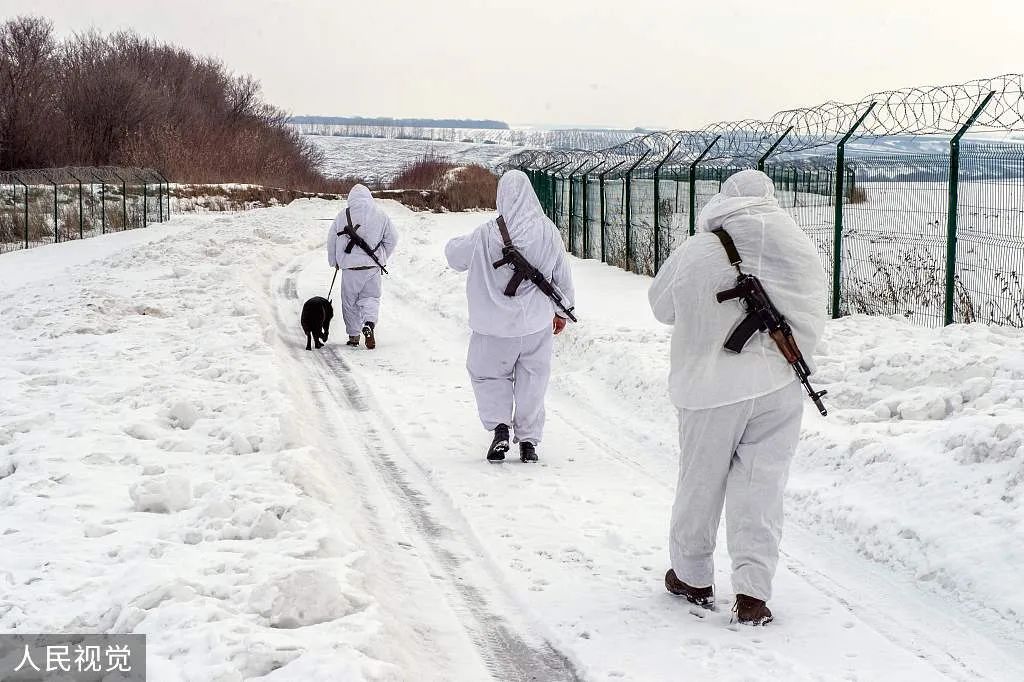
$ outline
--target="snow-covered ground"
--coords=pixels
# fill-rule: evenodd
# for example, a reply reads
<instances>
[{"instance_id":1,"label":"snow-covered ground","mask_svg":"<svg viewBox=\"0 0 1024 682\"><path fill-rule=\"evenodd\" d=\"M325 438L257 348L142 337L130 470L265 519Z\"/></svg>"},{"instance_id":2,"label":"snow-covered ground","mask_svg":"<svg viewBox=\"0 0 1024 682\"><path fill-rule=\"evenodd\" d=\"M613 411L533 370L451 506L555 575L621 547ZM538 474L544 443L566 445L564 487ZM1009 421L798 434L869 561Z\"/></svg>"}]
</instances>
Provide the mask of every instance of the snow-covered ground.
<instances>
[{"instance_id":1,"label":"snow-covered ground","mask_svg":"<svg viewBox=\"0 0 1024 682\"><path fill-rule=\"evenodd\" d=\"M788 494L788 522L773 602L776 621L762 630L729 625L728 557L719 551L718 612L695 612L664 591L667 525L676 472L675 419L665 393L669 332L655 323L646 306L648 279L590 261L574 261L582 322L559 338L540 465L488 465L465 369L466 317L462 278L442 265L444 240L479 223L484 214L413 214L395 203L386 206L403 233L402 249L389 268L377 351L351 350L338 343L339 327L324 350L306 353L297 318L304 299L325 293L331 278L323 252L327 222L343 203L302 200L288 206L238 214L177 217L170 224L0 256L0 396L0 630L147 632L152 680L806 679L907 680L1024 679L1024 503L1024 334L976 325L931 330L884 318L853 317L830 323L814 380L829 391L827 419L809 407Z\"/></svg>"},{"instance_id":2,"label":"snow-covered ground","mask_svg":"<svg viewBox=\"0 0 1024 682\"><path fill-rule=\"evenodd\" d=\"M517 149L508 145L435 141L310 135L305 138L325 152L324 172L331 177L357 177L374 184L387 182L411 164L427 156L440 156L458 163L477 164L492 168L506 160Z\"/></svg>"}]
</instances>

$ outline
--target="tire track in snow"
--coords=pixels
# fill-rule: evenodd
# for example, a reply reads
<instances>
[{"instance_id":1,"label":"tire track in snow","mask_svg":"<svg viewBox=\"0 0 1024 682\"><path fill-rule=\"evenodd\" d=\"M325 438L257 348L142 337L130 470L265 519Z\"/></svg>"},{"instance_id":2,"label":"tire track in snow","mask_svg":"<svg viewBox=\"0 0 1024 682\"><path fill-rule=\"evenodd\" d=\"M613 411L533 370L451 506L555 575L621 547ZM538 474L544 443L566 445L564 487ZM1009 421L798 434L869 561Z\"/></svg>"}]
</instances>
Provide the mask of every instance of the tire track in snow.
<instances>
[{"instance_id":1,"label":"tire track in snow","mask_svg":"<svg viewBox=\"0 0 1024 682\"><path fill-rule=\"evenodd\" d=\"M393 430L380 412L371 411L370 401L353 375L351 367L339 352L339 346L330 343L319 350L316 372L321 384L337 406L360 415L350 426L363 434L362 443L376 470L395 500L402 508L436 565L430 573L441 585L491 673L500 681L552 681L581 679L574 666L565 655L545 639L536 645L529 643L494 606L483 589L469 579L471 573L484 573L494 586L502 583L494 576L488 575L487 562L474 547L449 526L439 521L434 507L442 495L436 491L431 500L410 482L410 477L394 457L394 453L407 453L407 447L395 436L384 435ZM279 299L294 301L298 299L296 279L304 257L300 257L288 268L277 292ZM274 307L280 333L287 336L290 325L283 321L279 306ZM445 510L449 514L458 514L453 510ZM293 354L300 352L296 345Z\"/></svg>"}]
</instances>

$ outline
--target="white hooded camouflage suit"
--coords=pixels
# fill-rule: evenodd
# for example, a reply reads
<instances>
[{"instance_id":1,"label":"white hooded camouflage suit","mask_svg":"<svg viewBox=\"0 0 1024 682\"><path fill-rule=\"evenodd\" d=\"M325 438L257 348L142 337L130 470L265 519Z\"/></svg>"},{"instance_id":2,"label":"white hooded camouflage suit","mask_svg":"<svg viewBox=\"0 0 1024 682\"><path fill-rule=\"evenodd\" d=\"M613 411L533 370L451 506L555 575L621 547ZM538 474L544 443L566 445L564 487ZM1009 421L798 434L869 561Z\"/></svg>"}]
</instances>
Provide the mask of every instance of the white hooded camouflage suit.
<instances>
[{"instance_id":1,"label":"white hooded camouflage suit","mask_svg":"<svg viewBox=\"0 0 1024 682\"><path fill-rule=\"evenodd\" d=\"M489 432L502 423L513 426L516 441L539 443L542 437L545 416L544 399L551 369L555 307L549 298L529 281L522 281L515 296L505 296L503 291L514 273L509 265L496 269L491 265L502 258L503 242L496 221L492 219L468 234L454 238L447 243L445 252L449 265L457 271L468 271L467 288L470 326L472 330L467 363L482 423ZM543 274L560 292L567 308L573 308L574 293L568 259L558 230L545 215L527 176L522 171L514 170L502 175L497 188L497 207L506 224L512 242L527 260Z\"/></svg>"},{"instance_id":2,"label":"white hooded camouflage suit","mask_svg":"<svg viewBox=\"0 0 1024 682\"><path fill-rule=\"evenodd\" d=\"M735 286L736 273L713 230L723 226L735 242L744 272L759 277L771 299L793 328L795 339L809 364L825 325L826 276L814 245L776 201L772 182L763 172L748 170L732 175L698 216L698 232L671 255L652 284L648 297L657 320L674 326L671 355L670 393L679 413L680 469L670 534L670 559L677 578L696 588L713 585L713 553L724 503L734 592L768 601L777 563L783 516L782 499L790 462L797 446L805 396L790 367L768 335L757 332L738 355L723 349L724 341L745 313L740 300L717 303L715 293Z\"/></svg>"},{"instance_id":3,"label":"white hooded camouflage suit","mask_svg":"<svg viewBox=\"0 0 1024 682\"><path fill-rule=\"evenodd\" d=\"M365 322L377 324L382 290L382 273L371 257L358 247L354 247L349 254L344 252L350 241L346 235L337 236L347 225L346 211L342 210L332 223L328 237L327 252L329 265L339 267L343 271L341 284L342 314L347 334L351 337L358 336ZM357 184L349 191L347 203L353 225L358 227L357 232L371 248L382 265L386 266L397 245L398 234L390 219L376 204L369 190L361 184Z\"/></svg>"}]
</instances>

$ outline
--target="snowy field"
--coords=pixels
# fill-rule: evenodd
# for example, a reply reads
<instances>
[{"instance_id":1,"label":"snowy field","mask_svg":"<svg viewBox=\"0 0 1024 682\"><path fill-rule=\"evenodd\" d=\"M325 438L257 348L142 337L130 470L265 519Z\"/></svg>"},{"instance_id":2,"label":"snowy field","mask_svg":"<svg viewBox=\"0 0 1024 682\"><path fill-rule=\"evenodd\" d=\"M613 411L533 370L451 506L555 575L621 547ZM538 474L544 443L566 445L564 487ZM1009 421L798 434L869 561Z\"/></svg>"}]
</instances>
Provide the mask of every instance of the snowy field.
<instances>
[{"instance_id":1,"label":"snowy field","mask_svg":"<svg viewBox=\"0 0 1024 682\"><path fill-rule=\"evenodd\" d=\"M388 278L376 352L344 348L338 326L323 351L307 353L297 319L304 299L325 294L331 277L323 251L327 222L344 203L300 200L288 206L236 214L177 217L169 224L0 256L0 396L0 631L83 631L148 633L151 681L190 680L1024 680L1024 333L977 325L927 329L898 320L857 316L829 323L814 383L829 390L830 417L821 418L809 404L787 498L788 520L772 606L777 621L763 629L732 627L724 537L717 558L718 611L695 611L666 593L667 527L676 473L675 417L665 395L669 334L646 309L648 279L591 261L573 261L581 322L559 338L540 465L489 465L463 361L468 336L462 277L445 269L440 251L446 238L479 224L485 214L413 214L395 203L385 205L404 236Z\"/></svg>"},{"instance_id":2,"label":"snowy field","mask_svg":"<svg viewBox=\"0 0 1024 682\"><path fill-rule=\"evenodd\" d=\"M492 168L500 164L518 149L508 145L453 142L309 135L305 138L325 151L326 157L324 172L331 177L357 177L374 184L387 182L412 163L428 155L445 157L458 163L477 164Z\"/></svg>"}]
</instances>

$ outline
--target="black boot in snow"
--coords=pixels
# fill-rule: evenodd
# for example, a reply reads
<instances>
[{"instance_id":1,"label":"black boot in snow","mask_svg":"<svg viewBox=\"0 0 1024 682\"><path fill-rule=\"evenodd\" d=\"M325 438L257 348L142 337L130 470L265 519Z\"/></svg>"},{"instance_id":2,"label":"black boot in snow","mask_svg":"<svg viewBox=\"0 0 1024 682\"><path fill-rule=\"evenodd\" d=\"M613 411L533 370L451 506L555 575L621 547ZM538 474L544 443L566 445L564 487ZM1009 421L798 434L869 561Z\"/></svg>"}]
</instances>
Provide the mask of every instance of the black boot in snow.
<instances>
[{"instance_id":1,"label":"black boot in snow","mask_svg":"<svg viewBox=\"0 0 1024 682\"><path fill-rule=\"evenodd\" d=\"M357 334L356 336L349 336L346 345L353 347L358 347L360 344L360 338Z\"/></svg>"},{"instance_id":2,"label":"black boot in snow","mask_svg":"<svg viewBox=\"0 0 1024 682\"><path fill-rule=\"evenodd\" d=\"M499 424L494 430L494 437L487 454L487 460L491 462L499 462L505 460L505 454L509 448L509 427L505 424Z\"/></svg>"},{"instance_id":3,"label":"black boot in snow","mask_svg":"<svg viewBox=\"0 0 1024 682\"><path fill-rule=\"evenodd\" d=\"M371 350L374 349L376 344L374 330L375 324L372 322L365 322L361 332L365 338L365 342L366 348Z\"/></svg>"},{"instance_id":4,"label":"black boot in snow","mask_svg":"<svg viewBox=\"0 0 1024 682\"><path fill-rule=\"evenodd\" d=\"M538 457L534 443L524 441L520 443L520 458L523 463L538 462Z\"/></svg>"},{"instance_id":5,"label":"black boot in snow","mask_svg":"<svg viewBox=\"0 0 1024 682\"><path fill-rule=\"evenodd\" d=\"M677 577L673 569L669 569L665 576L665 585L667 590L672 594L685 597L689 602L706 609L714 609L714 595L713 586L705 587L693 587L682 581Z\"/></svg>"},{"instance_id":6,"label":"black boot in snow","mask_svg":"<svg viewBox=\"0 0 1024 682\"><path fill-rule=\"evenodd\" d=\"M765 601L741 594L737 594L735 603L732 610L736 613L734 620L741 624L755 626L761 626L765 625L773 620L773 616L770 610L766 605Z\"/></svg>"}]
</instances>

